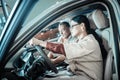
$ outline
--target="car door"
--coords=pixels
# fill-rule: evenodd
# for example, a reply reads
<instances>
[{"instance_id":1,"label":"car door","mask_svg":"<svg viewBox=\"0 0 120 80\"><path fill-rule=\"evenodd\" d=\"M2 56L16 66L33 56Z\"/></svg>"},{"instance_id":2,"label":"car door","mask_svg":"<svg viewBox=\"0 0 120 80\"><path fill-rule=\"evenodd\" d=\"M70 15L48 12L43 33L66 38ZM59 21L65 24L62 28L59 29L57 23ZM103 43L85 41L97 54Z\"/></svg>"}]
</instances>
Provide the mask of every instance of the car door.
<instances>
[{"instance_id":1,"label":"car door","mask_svg":"<svg viewBox=\"0 0 120 80\"><path fill-rule=\"evenodd\" d=\"M31 9L34 4L36 1L30 1L32 0L26 1L25 0L23 1L18 0L17 2L16 0L16 4L13 9L10 15L9 16L9 17L5 25L1 35L0 38L1 43L0 44L1 44L0 47L0 63L1 65L3 61L8 53L9 49L10 51L10 46L12 45L14 40L20 29L22 24L23 24L23 22L25 18L25 17L29 11L27 11L25 10ZM3 67L2 64L1 67ZM32 7L27 7L30 6Z\"/></svg>"}]
</instances>

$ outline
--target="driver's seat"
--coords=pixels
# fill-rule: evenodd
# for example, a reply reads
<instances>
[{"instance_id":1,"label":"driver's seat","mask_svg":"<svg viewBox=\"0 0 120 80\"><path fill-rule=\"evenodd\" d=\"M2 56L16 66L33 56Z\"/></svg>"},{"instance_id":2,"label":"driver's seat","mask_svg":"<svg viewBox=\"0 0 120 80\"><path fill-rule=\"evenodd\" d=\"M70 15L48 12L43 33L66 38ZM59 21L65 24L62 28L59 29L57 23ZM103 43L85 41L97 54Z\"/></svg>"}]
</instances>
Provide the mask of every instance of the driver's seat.
<instances>
[{"instance_id":1,"label":"driver's seat","mask_svg":"<svg viewBox=\"0 0 120 80\"><path fill-rule=\"evenodd\" d=\"M94 10L90 15L89 17L88 15L89 20L93 23L89 23L94 26L95 31L102 39L102 43L99 44L103 44L103 47L104 45L106 52L107 50L107 55L104 51L104 53L102 53L103 57L103 69L104 67L103 71L104 69L103 73L104 71L103 76L103 80L111 80L112 78L112 67L113 59L113 55L111 47L111 43L110 32L111 34L110 30L108 18L106 16L102 11L97 9L98 10Z\"/></svg>"},{"instance_id":2,"label":"driver's seat","mask_svg":"<svg viewBox=\"0 0 120 80\"><path fill-rule=\"evenodd\" d=\"M112 80L112 69L113 59L113 55L112 50L110 50L107 56L106 63L105 63L104 76L104 80Z\"/></svg>"}]
</instances>

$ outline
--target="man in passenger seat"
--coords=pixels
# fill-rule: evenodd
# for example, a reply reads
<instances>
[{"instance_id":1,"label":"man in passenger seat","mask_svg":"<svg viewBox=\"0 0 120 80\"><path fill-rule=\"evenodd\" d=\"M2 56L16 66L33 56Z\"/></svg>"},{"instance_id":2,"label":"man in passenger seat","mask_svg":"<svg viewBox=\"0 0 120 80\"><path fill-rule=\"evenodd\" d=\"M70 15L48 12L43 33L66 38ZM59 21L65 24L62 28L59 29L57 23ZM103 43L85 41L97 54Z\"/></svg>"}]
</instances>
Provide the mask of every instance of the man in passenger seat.
<instances>
[{"instance_id":1,"label":"man in passenger seat","mask_svg":"<svg viewBox=\"0 0 120 80\"><path fill-rule=\"evenodd\" d=\"M42 41L34 38L32 40L33 44L41 45L41 46L45 47L49 50L53 52L65 55L65 56L68 61L68 63L70 67L71 72L76 75L74 75L69 77L62 77L50 78L50 80L80 80L102 80L103 66L103 62L101 53L100 48L98 42L95 38L91 32L91 31L88 19L87 20L86 16L80 15L73 18L72 17L71 24L71 35L76 38L73 42L67 43L61 43L61 44L49 42ZM48 78L43 79L45 80L49 80Z\"/></svg>"},{"instance_id":2,"label":"man in passenger seat","mask_svg":"<svg viewBox=\"0 0 120 80\"><path fill-rule=\"evenodd\" d=\"M71 38L70 34L71 36L70 29L70 24L69 23L64 21L65 22L60 22L58 28L58 30L61 36L60 37L58 40L59 43L65 43L69 42L69 41ZM64 61L65 60L65 56L60 54L54 54L53 52L49 52L48 55L48 56L54 64L56 64Z\"/></svg>"}]
</instances>

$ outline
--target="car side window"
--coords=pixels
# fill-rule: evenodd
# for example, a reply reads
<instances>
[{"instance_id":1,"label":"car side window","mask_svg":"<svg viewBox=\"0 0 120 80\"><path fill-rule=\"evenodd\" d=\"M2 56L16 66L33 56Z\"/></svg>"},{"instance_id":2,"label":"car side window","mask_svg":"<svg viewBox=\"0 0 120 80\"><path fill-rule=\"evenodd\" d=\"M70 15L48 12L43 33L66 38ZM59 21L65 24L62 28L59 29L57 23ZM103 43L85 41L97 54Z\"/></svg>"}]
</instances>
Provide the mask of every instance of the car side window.
<instances>
[{"instance_id":1,"label":"car side window","mask_svg":"<svg viewBox=\"0 0 120 80\"><path fill-rule=\"evenodd\" d=\"M60 23L56 22L58 23L55 23L49 26L40 32L35 35L36 38L42 40L44 40L45 42L45 40L54 42L57 41L58 36L59 37L58 24Z\"/></svg>"}]
</instances>

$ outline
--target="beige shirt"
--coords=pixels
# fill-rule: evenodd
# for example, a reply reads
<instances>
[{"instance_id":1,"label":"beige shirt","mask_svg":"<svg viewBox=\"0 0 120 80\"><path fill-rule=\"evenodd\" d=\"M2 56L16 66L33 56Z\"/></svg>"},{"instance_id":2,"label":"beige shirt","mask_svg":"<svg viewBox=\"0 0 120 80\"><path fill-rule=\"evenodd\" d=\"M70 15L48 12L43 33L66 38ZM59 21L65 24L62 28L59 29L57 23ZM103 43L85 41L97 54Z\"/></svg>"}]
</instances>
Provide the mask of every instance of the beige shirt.
<instances>
[{"instance_id":1,"label":"beige shirt","mask_svg":"<svg viewBox=\"0 0 120 80\"><path fill-rule=\"evenodd\" d=\"M99 45L97 41L92 34L89 35L80 40L78 39L75 43L75 41L72 43L73 42L69 43L65 43L63 44L64 46L65 51L66 55L66 57L70 66L71 71L75 73L76 74L84 75L88 76L93 79L96 80L102 80L102 77L103 73L102 75L103 69L102 56Z\"/></svg>"}]
</instances>

